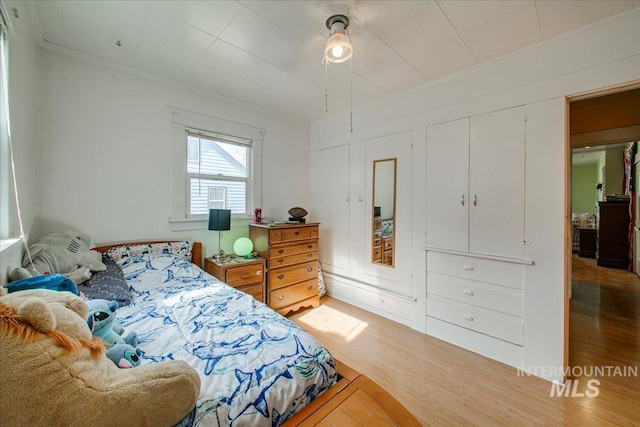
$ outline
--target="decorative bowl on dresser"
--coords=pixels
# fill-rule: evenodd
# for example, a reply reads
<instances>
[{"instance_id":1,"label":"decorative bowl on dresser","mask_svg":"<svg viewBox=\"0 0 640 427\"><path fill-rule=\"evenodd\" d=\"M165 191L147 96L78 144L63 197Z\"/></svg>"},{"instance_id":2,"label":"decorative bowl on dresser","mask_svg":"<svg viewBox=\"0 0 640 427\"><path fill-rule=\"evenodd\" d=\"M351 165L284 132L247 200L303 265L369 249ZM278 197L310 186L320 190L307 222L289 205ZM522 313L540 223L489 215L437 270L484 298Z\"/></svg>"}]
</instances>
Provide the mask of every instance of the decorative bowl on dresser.
<instances>
[{"instance_id":1,"label":"decorative bowl on dresser","mask_svg":"<svg viewBox=\"0 0 640 427\"><path fill-rule=\"evenodd\" d=\"M283 315L301 308L311 306L315 307L319 306L318 285L318 246L319 242L318 223L307 223L305 224L249 224L250 238L253 242L255 251L262 257L266 259L267 267L266 291L267 297L267 304L273 309Z\"/></svg>"},{"instance_id":2,"label":"decorative bowl on dresser","mask_svg":"<svg viewBox=\"0 0 640 427\"><path fill-rule=\"evenodd\" d=\"M239 290L251 295L258 301L265 302L265 283L264 279L266 270L264 258L258 257L251 259L246 259L242 258L226 260L222 262L210 257L205 259L204 270L220 280Z\"/></svg>"}]
</instances>

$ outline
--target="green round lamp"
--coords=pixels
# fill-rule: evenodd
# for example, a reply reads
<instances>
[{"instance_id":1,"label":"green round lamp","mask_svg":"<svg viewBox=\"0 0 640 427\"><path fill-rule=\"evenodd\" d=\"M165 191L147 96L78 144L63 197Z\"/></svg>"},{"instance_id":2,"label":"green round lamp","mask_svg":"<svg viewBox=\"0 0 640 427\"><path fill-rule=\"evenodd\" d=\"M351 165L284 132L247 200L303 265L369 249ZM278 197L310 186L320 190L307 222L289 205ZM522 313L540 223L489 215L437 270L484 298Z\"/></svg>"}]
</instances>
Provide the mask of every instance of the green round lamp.
<instances>
[{"instance_id":1,"label":"green round lamp","mask_svg":"<svg viewBox=\"0 0 640 427\"><path fill-rule=\"evenodd\" d=\"M248 238L244 237L239 237L235 242L233 246L234 252L237 256L242 256L248 258L251 253L253 249L253 245L252 241Z\"/></svg>"}]
</instances>

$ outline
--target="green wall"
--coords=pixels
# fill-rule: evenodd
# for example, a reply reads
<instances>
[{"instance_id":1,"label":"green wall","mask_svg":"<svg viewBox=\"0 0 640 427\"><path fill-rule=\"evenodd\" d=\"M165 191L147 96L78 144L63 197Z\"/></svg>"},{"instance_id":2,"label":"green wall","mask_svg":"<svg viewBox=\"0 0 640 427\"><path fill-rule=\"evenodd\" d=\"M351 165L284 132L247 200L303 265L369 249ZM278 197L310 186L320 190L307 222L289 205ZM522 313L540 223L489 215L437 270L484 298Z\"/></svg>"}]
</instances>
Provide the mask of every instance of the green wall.
<instances>
[{"instance_id":1,"label":"green wall","mask_svg":"<svg viewBox=\"0 0 640 427\"><path fill-rule=\"evenodd\" d=\"M595 213L596 197L596 185L598 182L599 171L597 162L592 164L578 165L574 165L572 169L572 213Z\"/></svg>"}]
</instances>

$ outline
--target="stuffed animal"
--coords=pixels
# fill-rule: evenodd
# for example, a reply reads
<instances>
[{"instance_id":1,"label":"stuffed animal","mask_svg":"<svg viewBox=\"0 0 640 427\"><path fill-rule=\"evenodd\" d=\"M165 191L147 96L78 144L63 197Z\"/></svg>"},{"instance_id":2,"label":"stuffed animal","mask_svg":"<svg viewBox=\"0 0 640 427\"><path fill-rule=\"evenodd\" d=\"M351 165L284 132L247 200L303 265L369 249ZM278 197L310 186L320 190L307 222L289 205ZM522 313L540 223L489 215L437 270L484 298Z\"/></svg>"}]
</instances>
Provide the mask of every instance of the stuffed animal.
<instances>
[{"instance_id":1,"label":"stuffed animal","mask_svg":"<svg viewBox=\"0 0 640 427\"><path fill-rule=\"evenodd\" d=\"M102 299L94 299L87 301L89 311L87 321L88 326L92 330L93 336L100 338L105 341L108 347L118 344L128 344L134 347L137 347L137 336L133 331L123 337L124 329L122 326L115 322L117 316L115 316L118 305L116 301L110 301Z\"/></svg>"},{"instance_id":2,"label":"stuffed animal","mask_svg":"<svg viewBox=\"0 0 640 427\"><path fill-rule=\"evenodd\" d=\"M120 369L106 357L102 342L93 337L86 323L89 308L82 299L70 293L39 289L14 292L0 296L0 355L4 368L0 369L0 426L73 426L96 425L114 427L141 425L167 427L175 425L195 407L200 388L200 379L194 369L182 361L167 361L141 365L133 369Z\"/></svg>"},{"instance_id":3,"label":"stuffed animal","mask_svg":"<svg viewBox=\"0 0 640 427\"><path fill-rule=\"evenodd\" d=\"M120 368L124 369L139 366L141 361L142 351L128 344L115 344L105 352L108 359L109 359Z\"/></svg>"},{"instance_id":4,"label":"stuffed animal","mask_svg":"<svg viewBox=\"0 0 640 427\"><path fill-rule=\"evenodd\" d=\"M30 257L26 252L23 261L23 266L13 270L10 275L10 281L51 273L58 273L66 275L77 285L89 279L92 272L103 271L107 269L102 260L102 254L90 250L91 240L89 236L83 233L70 231L62 233L54 233L43 236L39 241L29 246Z\"/></svg>"}]
</instances>

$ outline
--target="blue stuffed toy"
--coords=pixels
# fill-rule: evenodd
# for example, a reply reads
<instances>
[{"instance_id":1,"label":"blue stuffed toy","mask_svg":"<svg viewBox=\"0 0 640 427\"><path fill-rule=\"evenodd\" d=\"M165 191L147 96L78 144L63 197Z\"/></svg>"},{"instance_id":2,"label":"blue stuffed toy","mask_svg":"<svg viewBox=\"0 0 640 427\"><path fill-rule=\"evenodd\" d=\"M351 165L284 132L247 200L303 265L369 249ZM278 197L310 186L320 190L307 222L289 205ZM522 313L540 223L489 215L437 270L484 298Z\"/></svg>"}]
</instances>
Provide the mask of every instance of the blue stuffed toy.
<instances>
[{"instance_id":1,"label":"blue stuffed toy","mask_svg":"<svg viewBox=\"0 0 640 427\"><path fill-rule=\"evenodd\" d=\"M106 356L120 368L124 369L139 366L141 361L142 351L128 344L117 344L106 351Z\"/></svg>"},{"instance_id":2,"label":"blue stuffed toy","mask_svg":"<svg viewBox=\"0 0 640 427\"><path fill-rule=\"evenodd\" d=\"M87 320L87 324L92 331L93 335L102 339L106 342L108 347L118 344L128 344L133 347L137 347L137 334L131 332L127 335L123 337L124 329L121 325L115 323L116 317L115 315L118 305L116 301L110 301L102 299L95 299L87 301L89 312Z\"/></svg>"}]
</instances>

